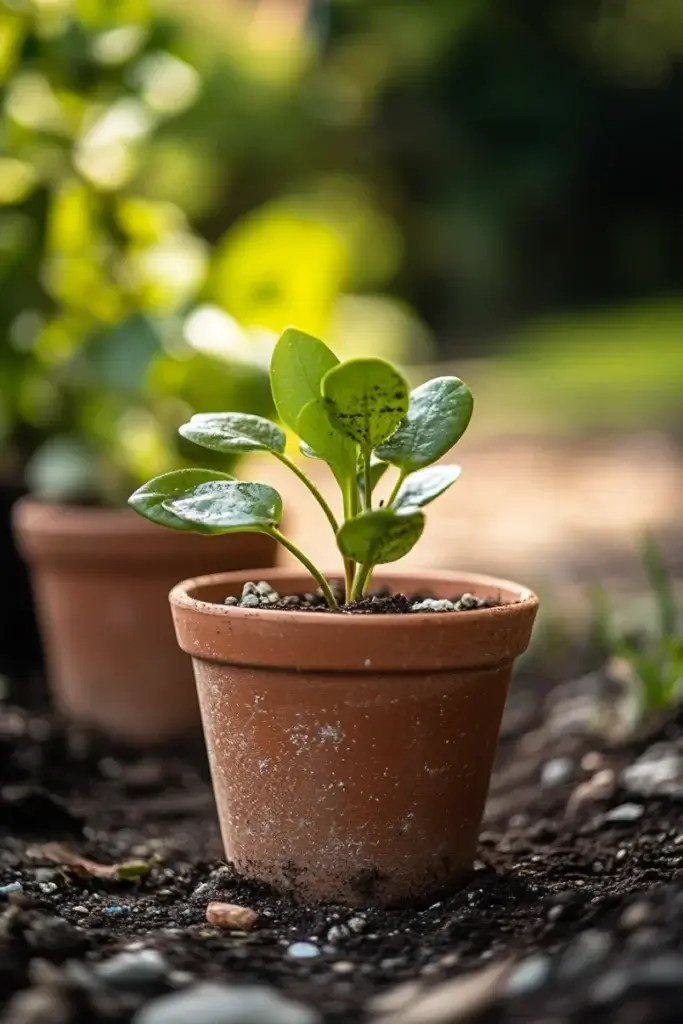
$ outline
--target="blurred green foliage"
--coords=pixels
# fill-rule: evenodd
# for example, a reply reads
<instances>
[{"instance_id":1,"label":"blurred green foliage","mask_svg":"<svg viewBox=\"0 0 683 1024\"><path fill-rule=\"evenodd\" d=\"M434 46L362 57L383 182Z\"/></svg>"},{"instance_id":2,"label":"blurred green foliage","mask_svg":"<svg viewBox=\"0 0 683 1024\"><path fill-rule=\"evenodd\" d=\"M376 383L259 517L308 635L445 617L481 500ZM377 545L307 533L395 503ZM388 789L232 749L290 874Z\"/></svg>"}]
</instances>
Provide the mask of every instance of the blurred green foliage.
<instances>
[{"instance_id":1,"label":"blurred green foliage","mask_svg":"<svg viewBox=\"0 0 683 1024\"><path fill-rule=\"evenodd\" d=\"M644 537L642 548L642 562L650 589L655 623L652 629L643 628L642 619L637 630L622 631L616 626L607 595L603 589L596 590L593 595L595 638L598 646L609 659L607 670L614 679L627 687L630 700L630 716L635 724L648 714L677 706L680 702L683 685L683 636L680 631L677 605L673 582L656 540L650 533Z\"/></svg>"},{"instance_id":2,"label":"blurred green foliage","mask_svg":"<svg viewBox=\"0 0 683 1024\"><path fill-rule=\"evenodd\" d=\"M212 406L269 412L264 373L273 336L290 323L327 339L343 356L372 352L398 361L426 361L432 352L426 321L439 339L440 355L479 355L519 337L511 328L541 315L672 294L681 288L683 216L679 193L683 159L683 10L678 0L508 0L422 0L418 3L377 4L356 0L0 0L0 469L19 465L49 438L33 468L40 480L72 479L71 493L116 501L141 479L183 461L174 444L175 427L208 395ZM572 335L568 319L530 329L542 379L552 378L555 355L575 377L603 344L597 335L575 358L545 338ZM633 352L650 328L625 310ZM667 323L655 333L671 345ZM619 365L643 366L635 355Z\"/></svg>"},{"instance_id":3,"label":"blurred green foliage","mask_svg":"<svg viewBox=\"0 0 683 1024\"><path fill-rule=\"evenodd\" d=\"M110 0L27 0L0 5L0 131L3 144L0 159L0 430L6 466L34 451L28 469L29 485L50 498L117 502L149 474L182 465L184 453L177 449L176 428L191 412L230 408L270 414L271 402L266 373L271 338L289 323L349 339L346 350L365 349L370 329L374 348L413 350L426 335L402 304L354 290L380 283L397 270L401 241L390 220L374 207L361 182L322 176L239 217L236 210L210 246L206 218L216 216L232 170L245 156L256 168L274 141L266 126L275 128L291 103L280 81L263 83L253 68L242 68L206 33L162 6ZM236 136L231 113L242 123L243 134Z\"/></svg>"}]
</instances>

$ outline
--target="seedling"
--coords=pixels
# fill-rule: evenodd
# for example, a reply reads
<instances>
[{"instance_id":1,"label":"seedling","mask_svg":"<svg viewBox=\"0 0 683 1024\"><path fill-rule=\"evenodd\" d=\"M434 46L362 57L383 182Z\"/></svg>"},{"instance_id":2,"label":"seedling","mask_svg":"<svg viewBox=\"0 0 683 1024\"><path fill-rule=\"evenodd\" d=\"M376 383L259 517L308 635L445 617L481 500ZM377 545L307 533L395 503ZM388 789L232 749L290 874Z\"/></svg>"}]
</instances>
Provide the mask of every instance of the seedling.
<instances>
[{"instance_id":1,"label":"seedling","mask_svg":"<svg viewBox=\"0 0 683 1024\"><path fill-rule=\"evenodd\" d=\"M346 604L358 600L367 592L375 566L400 559L412 549L426 525L423 508L449 488L461 474L460 466L434 464L462 437L469 423L473 407L472 393L460 379L451 376L434 378L410 392L404 377L389 363L372 357L341 362L323 342L295 329L287 329L275 345L270 370L272 392L280 420L298 436L303 455L327 463L341 491L342 518L338 517L307 474L286 453L286 435L279 425L256 415L230 412L195 415L178 430L183 437L203 447L230 457L245 452L266 452L287 466L311 492L328 520L343 559ZM129 503L139 513L154 522L171 528L207 534L262 532L274 537L306 567L318 584L331 609L339 608L331 584L303 551L278 530L284 505L278 492L268 485L235 480L229 474L206 469L186 469L158 476L132 494ZM382 506L372 504L376 485L391 466L398 472L388 499Z\"/></svg>"},{"instance_id":2,"label":"seedling","mask_svg":"<svg viewBox=\"0 0 683 1024\"><path fill-rule=\"evenodd\" d=\"M635 718L641 719L651 712L672 707L679 703L683 694L683 638L678 630L677 611L673 585L664 560L654 538L648 534L643 541L643 565L655 603L656 621L654 633L643 630L637 634L620 632L614 627L613 620L604 592L599 590L595 594L595 628L599 644L611 657L615 675L622 679L632 688L635 705Z\"/></svg>"}]
</instances>

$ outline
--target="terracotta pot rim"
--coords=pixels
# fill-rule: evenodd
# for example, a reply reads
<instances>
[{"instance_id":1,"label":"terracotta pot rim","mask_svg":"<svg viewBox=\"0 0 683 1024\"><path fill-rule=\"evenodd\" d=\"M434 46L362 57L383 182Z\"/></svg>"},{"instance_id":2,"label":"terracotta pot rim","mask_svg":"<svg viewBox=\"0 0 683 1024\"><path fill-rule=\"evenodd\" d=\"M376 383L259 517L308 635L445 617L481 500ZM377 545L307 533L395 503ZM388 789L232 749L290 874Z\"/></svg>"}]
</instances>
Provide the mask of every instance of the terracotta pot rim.
<instances>
[{"instance_id":1,"label":"terracotta pot rim","mask_svg":"<svg viewBox=\"0 0 683 1024\"><path fill-rule=\"evenodd\" d=\"M170 600L180 647L193 657L218 663L265 668L278 671L288 668L325 675L347 671L361 675L440 671L476 666L486 670L511 662L526 647L539 600L530 590L497 578L454 572L381 572L375 577L395 590L430 588L440 597L452 596L460 588L484 595L499 595L510 603L486 609L460 612L360 615L246 609L214 602L194 595L220 600L230 594L237 595L246 581L264 580L290 594L310 587L310 578L306 572L284 569L261 572L234 572L194 578L181 583L171 590Z\"/></svg>"},{"instance_id":2,"label":"terracotta pot rim","mask_svg":"<svg viewBox=\"0 0 683 1024\"><path fill-rule=\"evenodd\" d=\"M90 566L95 573L104 565L118 564L121 570L134 574L146 572L149 565L164 565L168 560L201 555L197 569L213 567L228 547L232 548L238 539L233 535L211 537L188 531L171 530L148 521L126 505L113 508L103 508L65 504L53 504L27 496L16 501L12 509L12 522L20 551L29 563L41 564ZM262 534L250 533L239 540L240 548L245 554L244 564L263 562L261 552L275 546L275 540Z\"/></svg>"},{"instance_id":3,"label":"terracotta pot rim","mask_svg":"<svg viewBox=\"0 0 683 1024\"><path fill-rule=\"evenodd\" d=\"M336 626L347 629L366 629L377 626L378 621L409 624L424 627L426 623L434 624L435 612L387 613L380 616L329 612L319 615L309 612L281 611L259 608L242 608L205 600L192 596L193 591L224 584L254 582L258 572L241 570L200 576L181 581L170 591L169 599L174 607L212 616L247 621L266 616L266 621L281 625L285 623L304 625L315 629L334 620ZM518 595L498 606L464 612L438 612L438 618L442 621L446 618L466 616L468 622L482 622L499 615L507 609L521 604L537 606L539 598L531 589L506 579L455 570L410 570L393 572L380 570L373 575L373 582L402 579L407 587L414 586L416 590L428 586L431 580L436 584L452 583L456 586L465 582L473 586L497 592ZM260 578L272 583L298 577L310 587L315 587L315 582L306 572L283 568L263 570ZM332 572L325 577L332 582L344 582L339 572Z\"/></svg>"},{"instance_id":4,"label":"terracotta pot rim","mask_svg":"<svg viewBox=\"0 0 683 1024\"><path fill-rule=\"evenodd\" d=\"M44 501L29 494L16 501L14 508L14 517L21 517L22 524L28 529L39 530L44 533L63 534L78 533L85 529L88 533L99 532L106 535L115 532L128 534L137 527L145 531L158 529L136 513L126 504L114 507L104 507Z\"/></svg>"}]
</instances>

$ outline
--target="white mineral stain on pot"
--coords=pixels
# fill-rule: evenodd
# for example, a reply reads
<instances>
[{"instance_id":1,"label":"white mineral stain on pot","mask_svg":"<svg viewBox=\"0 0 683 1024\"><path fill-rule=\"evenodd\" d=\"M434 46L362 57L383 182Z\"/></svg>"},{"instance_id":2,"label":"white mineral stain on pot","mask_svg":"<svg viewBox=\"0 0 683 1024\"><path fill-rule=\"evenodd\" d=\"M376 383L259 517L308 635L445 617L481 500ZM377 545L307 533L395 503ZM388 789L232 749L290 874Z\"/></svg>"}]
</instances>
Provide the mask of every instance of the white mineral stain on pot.
<instances>
[{"instance_id":1,"label":"white mineral stain on pot","mask_svg":"<svg viewBox=\"0 0 683 1024\"><path fill-rule=\"evenodd\" d=\"M319 727L319 735L321 742L331 744L337 747L343 740L345 735L340 722L323 725Z\"/></svg>"}]
</instances>

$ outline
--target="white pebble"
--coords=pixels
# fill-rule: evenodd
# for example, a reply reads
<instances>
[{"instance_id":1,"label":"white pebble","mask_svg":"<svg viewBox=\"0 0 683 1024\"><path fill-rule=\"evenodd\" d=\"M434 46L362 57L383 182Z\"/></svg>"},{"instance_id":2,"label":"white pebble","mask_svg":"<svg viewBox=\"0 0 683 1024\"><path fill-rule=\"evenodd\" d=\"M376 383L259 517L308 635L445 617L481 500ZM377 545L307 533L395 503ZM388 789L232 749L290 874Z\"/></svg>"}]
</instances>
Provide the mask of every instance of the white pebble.
<instances>
[{"instance_id":1,"label":"white pebble","mask_svg":"<svg viewBox=\"0 0 683 1024\"><path fill-rule=\"evenodd\" d=\"M304 959L313 958L319 956L321 952L319 948L312 943L306 942L296 942L289 946L287 950L288 955L295 958Z\"/></svg>"}]
</instances>

